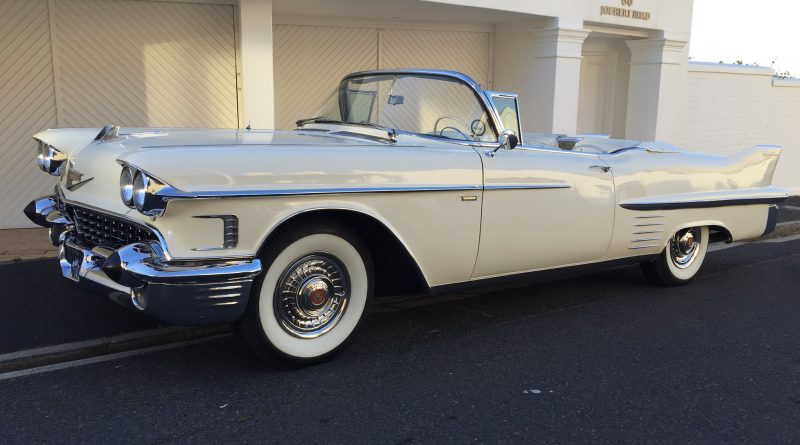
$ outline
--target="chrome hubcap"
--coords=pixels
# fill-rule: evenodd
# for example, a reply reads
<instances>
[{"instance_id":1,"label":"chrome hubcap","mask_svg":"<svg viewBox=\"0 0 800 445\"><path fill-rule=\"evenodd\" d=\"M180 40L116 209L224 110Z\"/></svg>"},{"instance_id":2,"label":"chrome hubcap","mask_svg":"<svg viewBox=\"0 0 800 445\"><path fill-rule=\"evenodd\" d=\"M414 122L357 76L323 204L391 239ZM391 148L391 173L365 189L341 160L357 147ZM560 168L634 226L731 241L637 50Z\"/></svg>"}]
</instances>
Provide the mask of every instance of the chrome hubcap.
<instances>
[{"instance_id":1,"label":"chrome hubcap","mask_svg":"<svg viewBox=\"0 0 800 445\"><path fill-rule=\"evenodd\" d=\"M321 253L316 253L298 259L285 270L278 283L274 300L276 317L285 331L294 336L302 338L313 338L324 334L334 327L346 309L350 294L346 268L334 257Z\"/></svg>"},{"instance_id":2,"label":"chrome hubcap","mask_svg":"<svg viewBox=\"0 0 800 445\"><path fill-rule=\"evenodd\" d=\"M679 268L684 269L690 266L696 258L699 252L701 241L699 228L689 228L676 233L670 241L670 258L674 265Z\"/></svg>"}]
</instances>

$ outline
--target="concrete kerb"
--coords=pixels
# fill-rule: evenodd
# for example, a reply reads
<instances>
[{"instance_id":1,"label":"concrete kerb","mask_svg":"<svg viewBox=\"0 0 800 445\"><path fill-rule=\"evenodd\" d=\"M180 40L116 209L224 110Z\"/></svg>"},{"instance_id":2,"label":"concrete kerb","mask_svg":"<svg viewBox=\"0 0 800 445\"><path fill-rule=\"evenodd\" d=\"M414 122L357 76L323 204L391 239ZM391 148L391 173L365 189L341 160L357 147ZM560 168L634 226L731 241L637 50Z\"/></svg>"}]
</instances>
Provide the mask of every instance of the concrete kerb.
<instances>
[{"instance_id":1,"label":"concrete kerb","mask_svg":"<svg viewBox=\"0 0 800 445\"><path fill-rule=\"evenodd\" d=\"M774 232L759 239L768 239L785 237L800 234L800 221L786 221L788 222L778 223Z\"/></svg>"}]
</instances>

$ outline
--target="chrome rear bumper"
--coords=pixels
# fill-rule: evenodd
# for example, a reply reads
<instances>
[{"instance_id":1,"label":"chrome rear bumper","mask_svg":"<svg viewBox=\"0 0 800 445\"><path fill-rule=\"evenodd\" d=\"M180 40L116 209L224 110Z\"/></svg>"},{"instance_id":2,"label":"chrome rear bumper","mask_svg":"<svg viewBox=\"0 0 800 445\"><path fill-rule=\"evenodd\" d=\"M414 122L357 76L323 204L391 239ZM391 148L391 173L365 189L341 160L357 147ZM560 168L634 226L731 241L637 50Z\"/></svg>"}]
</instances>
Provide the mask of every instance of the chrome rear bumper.
<instances>
[{"instance_id":1,"label":"chrome rear bumper","mask_svg":"<svg viewBox=\"0 0 800 445\"><path fill-rule=\"evenodd\" d=\"M85 245L66 214L62 214L54 197L44 197L26 206L25 212L34 223L50 227L51 241L59 247L59 261L63 276L92 291L105 294L113 300L148 314L166 323L188 325L204 325L237 321L245 311L253 281L262 269L260 261L252 258L213 260L169 261L164 253L163 247L156 242L135 243L113 250Z\"/></svg>"}]
</instances>

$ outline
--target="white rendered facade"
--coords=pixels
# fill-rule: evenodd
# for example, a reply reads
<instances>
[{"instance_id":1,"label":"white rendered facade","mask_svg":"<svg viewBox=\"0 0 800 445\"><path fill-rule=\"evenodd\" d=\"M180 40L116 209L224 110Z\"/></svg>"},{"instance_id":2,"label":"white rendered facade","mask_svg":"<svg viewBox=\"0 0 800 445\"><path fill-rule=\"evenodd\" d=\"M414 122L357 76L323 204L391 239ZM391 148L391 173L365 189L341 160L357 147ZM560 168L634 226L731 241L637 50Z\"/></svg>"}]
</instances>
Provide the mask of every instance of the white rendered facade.
<instances>
[{"instance_id":1,"label":"white rendered facade","mask_svg":"<svg viewBox=\"0 0 800 445\"><path fill-rule=\"evenodd\" d=\"M289 128L295 120L313 114L344 73L366 69L411 67L452 69L465 72L492 90L519 92L525 132L596 133L642 140L661 140L696 150L729 153L760 143L786 146L774 183L800 193L800 157L793 146L800 117L800 86L797 82L773 80L771 70L688 64L693 0L660 1L656 0L249 0L0 0L0 24L20 28L0 39L4 80L0 89L0 228L30 226L19 210L33 197L51 192L53 183L37 174L32 155L35 145L29 135L48 127L99 127L108 123L137 126Z\"/></svg>"}]
</instances>

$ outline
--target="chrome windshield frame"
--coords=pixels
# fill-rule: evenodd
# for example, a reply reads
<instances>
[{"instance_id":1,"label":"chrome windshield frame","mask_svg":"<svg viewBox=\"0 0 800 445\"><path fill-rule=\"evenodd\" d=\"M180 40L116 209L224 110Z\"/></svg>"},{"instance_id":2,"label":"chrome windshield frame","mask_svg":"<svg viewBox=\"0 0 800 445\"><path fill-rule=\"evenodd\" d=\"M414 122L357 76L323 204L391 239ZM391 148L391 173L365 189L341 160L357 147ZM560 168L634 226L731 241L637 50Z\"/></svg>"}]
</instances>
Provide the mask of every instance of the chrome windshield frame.
<instances>
[{"instance_id":1,"label":"chrome windshield frame","mask_svg":"<svg viewBox=\"0 0 800 445\"><path fill-rule=\"evenodd\" d=\"M349 74L341 80L340 85L348 81L356 78L374 76L390 76L394 75L426 77L439 77L457 81L465 85L471 89L482 106L489 119L498 138L504 129L498 114L489 97L490 91L483 89L479 83L469 76L460 72L446 70L428 69L382 69L380 70L370 70L357 72ZM489 146L495 146L497 142L460 140L456 139L448 139L448 142L484 147ZM421 133L398 130L398 132L413 134L423 136L431 136ZM517 135L517 137L521 140L521 135Z\"/></svg>"}]
</instances>

